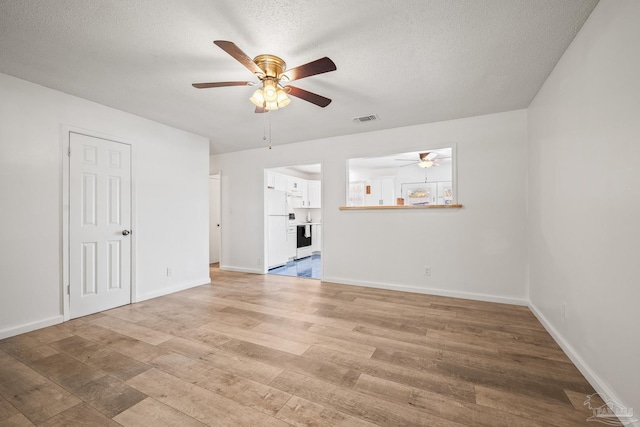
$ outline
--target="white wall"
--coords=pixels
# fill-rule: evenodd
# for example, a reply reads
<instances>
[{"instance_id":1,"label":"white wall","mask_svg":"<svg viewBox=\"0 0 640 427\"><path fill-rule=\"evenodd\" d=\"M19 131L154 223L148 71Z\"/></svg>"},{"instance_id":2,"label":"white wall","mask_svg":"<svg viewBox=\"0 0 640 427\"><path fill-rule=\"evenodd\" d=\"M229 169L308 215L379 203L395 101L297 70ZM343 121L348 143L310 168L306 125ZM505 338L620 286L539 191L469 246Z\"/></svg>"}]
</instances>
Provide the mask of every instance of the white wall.
<instances>
[{"instance_id":1,"label":"white wall","mask_svg":"<svg viewBox=\"0 0 640 427\"><path fill-rule=\"evenodd\" d=\"M134 152L136 222L134 226L136 241L136 299L140 300L209 281L208 274L208 141L204 138L15 78L0 74L0 190L2 235L0 251L0 338L62 321L61 248L61 177L62 153L61 126L67 125L114 136L132 143ZM166 276L166 267L174 269L171 277Z\"/></svg>"},{"instance_id":2,"label":"white wall","mask_svg":"<svg viewBox=\"0 0 640 427\"><path fill-rule=\"evenodd\" d=\"M637 329L640 325L640 283L638 276L640 233L640 29L640 3L636 0L602 0L564 55L529 108L529 206L530 296L533 308L596 388L640 414L640 343ZM567 319L563 320L562 301L567 305Z\"/></svg>"},{"instance_id":3,"label":"white wall","mask_svg":"<svg viewBox=\"0 0 640 427\"><path fill-rule=\"evenodd\" d=\"M210 170L222 172L222 239L221 268L254 272L263 272L264 223L263 216L263 168L321 162L323 174L323 279L329 281L521 303L526 302L526 112L522 110L505 113L278 146L212 156ZM338 207L346 204L347 158L362 157L412 151L445 146L451 143L457 144L459 202L465 206L459 210L338 211ZM423 275L424 265L433 268L430 278Z\"/></svg>"}]
</instances>

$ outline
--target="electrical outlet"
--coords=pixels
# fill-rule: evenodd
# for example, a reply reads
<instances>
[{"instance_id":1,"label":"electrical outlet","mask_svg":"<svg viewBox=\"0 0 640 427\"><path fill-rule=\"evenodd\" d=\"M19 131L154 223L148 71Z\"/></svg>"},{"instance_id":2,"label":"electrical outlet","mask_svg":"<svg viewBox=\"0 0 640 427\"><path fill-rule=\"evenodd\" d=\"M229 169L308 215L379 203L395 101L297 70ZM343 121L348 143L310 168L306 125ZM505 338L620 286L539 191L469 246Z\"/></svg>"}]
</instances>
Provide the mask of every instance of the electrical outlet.
<instances>
[{"instance_id":1,"label":"electrical outlet","mask_svg":"<svg viewBox=\"0 0 640 427\"><path fill-rule=\"evenodd\" d=\"M568 316L567 309L567 303L564 301L562 301L562 316L563 320L567 320Z\"/></svg>"},{"instance_id":2,"label":"electrical outlet","mask_svg":"<svg viewBox=\"0 0 640 427\"><path fill-rule=\"evenodd\" d=\"M172 270L169 266L166 270L166 273L167 277L173 276L172 275Z\"/></svg>"},{"instance_id":3,"label":"electrical outlet","mask_svg":"<svg viewBox=\"0 0 640 427\"><path fill-rule=\"evenodd\" d=\"M424 268L424 275L427 276L431 276L431 268L432 267L426 266Z\"/></svg>"},{"instance_id":4,"label":"electrical outlet","mask_svg":"<svg viewBox=\"0 0 640 427\"><path fill-rule=\"evenodd\" d=\"M262 261L261 258L258 258L257 263L258 266L261 266L262 265Z\"/></svg>"}]
</instances>

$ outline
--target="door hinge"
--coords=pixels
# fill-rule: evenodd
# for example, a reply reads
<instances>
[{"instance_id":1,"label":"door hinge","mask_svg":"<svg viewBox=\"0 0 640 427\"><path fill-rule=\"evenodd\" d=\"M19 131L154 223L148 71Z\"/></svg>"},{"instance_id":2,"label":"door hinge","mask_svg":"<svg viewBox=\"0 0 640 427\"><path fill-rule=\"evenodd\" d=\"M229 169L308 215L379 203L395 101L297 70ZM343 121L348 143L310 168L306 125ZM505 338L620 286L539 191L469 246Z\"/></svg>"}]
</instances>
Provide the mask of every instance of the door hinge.
<instances>
[{"instance_id":1,"label":"door hinge","mask_svg":"<svg viewBox=\"0 0 640 427\"><path fill-rule=\"evenodd\" d=\"M67 152L68 156L69 158L71 154L71 150L69 146Z\"/></svg>"},{"instance_id":2,"label":"door hinge","mask_svg":"<svg viewBox=\"0 0 640 427\"><path fill-rule=\"evenodd\" d=\"M69 284L66 288L67 295L70 295L70 286Z\"/></svg>"}]
</instances>

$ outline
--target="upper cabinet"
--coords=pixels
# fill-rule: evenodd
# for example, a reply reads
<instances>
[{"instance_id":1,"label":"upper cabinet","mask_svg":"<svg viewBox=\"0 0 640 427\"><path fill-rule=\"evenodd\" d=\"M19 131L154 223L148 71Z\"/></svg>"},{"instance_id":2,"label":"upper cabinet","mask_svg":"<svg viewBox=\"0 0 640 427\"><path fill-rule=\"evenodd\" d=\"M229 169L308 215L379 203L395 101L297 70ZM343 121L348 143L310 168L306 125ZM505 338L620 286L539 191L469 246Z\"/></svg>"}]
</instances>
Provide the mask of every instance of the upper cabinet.
<instances>
[{"instance_id":1,"label":"upper cabinet","mask_svg":"<svg viewBox=\"0 0 640 427\"><path fill-rule=\"evenodd\" d=\"M308 193L307 203L309 208L321 208L321 181L315 180L307 181L307 195Z\"/></svg>"},{"instance_id":2,"label":"upper cabinet","mask_svg":"<svg viewBox=\"0 0 640 427\"><path fill-rule=\"evenodd\" d=\"M285 191L290 198L289 202L292 208L321 208L321 181L317 180L308 180L271 171L266 171L266 188Z\"/></svg>"},{"instance_id":3,"label":"upper cabinet","mask_svg":"<svg viewBox=\"0 0 640 427\"><path fill-rule=\"evenodd\" d=\"M366 205L373 206L382 206L395 205L396 203L394 190L395 182L394 177L384 177L380 178L373 178L368 181L368 191L366 194L365 199Z\"/></svg>"},{"instance_id":4,"label":"upper cabinet","mask_svg":"<svg viewBox=\"0 0 640 427\"><path fill-rule=\"evenodd\" d=\"M303 179L289 176L287 179L288 184L287 185L287 191L290 196L303 197Z\"/></svg>"},{"instance_id":5,"label":"upper cabinet","mask_svg":"<svg viewBox=\"0 0 640 427\"><path fill-rule=\"evenodd\" d=\"M267 188L274 189L280 191L288 191L288 183L287 176L272 172L268 171L266 173L266 184Z\"/></svg>"}]
</instances>

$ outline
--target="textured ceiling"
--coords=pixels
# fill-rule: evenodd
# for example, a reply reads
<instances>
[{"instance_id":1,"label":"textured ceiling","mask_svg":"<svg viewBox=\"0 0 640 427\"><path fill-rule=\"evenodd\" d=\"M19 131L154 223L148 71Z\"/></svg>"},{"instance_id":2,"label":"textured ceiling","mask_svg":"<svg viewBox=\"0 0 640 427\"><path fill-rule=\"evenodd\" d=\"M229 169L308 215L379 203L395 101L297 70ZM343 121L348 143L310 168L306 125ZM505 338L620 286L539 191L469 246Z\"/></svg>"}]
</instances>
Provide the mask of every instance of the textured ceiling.
<instances>
[{"instance_id":1,"label":"textured ceiling","mask_svg":"<svg viewBox=\"0 0 640 427\"><path fill-rule=\"evenodd\" d=\"M382 0L272 0L264 3L253 0L218 1L214 0L0 0L0 72L208 137L214 154L264 146L265 117L270 117L273 145L526 108L594 7L598 0ZM266 115L256 114L249 99L255 87L230 87L198 90L191 87L192 82L256 80L249 71L211 42L218 39L233 41L251 57L266 53L281 56L290 68L327 55L337 64L337 71L296 81L296 86L334 99L325 109L295 98L288 107ZM352 118L376 113L381 120L364 124L354 124Z\"/></svg>"}]
</instances>

